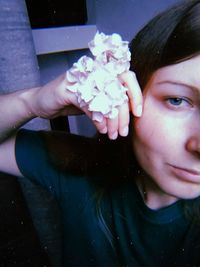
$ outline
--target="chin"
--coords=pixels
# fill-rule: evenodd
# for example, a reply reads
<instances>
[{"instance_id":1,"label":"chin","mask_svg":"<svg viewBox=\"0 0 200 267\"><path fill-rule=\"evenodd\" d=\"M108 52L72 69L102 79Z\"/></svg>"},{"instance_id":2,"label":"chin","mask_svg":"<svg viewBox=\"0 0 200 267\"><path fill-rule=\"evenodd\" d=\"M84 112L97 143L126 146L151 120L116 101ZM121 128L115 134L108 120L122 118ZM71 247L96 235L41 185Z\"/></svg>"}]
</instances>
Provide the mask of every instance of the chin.
<instances>
[{"instance_id":1,"label":"chin","mask_svg":"<svg viewBox=\"0 0 200 267\"><path fill-rule=\"evenodd\" d=\"M185 190L176 189L174 193L174 190L168 193L170 195L178 199L182 199L186 200L189 199L187 200L195 199L199 197L200 197L200 190L198 187L198 191L196 188L192 190L188 185L188 188Z\"/></svg>"}]
</instances>

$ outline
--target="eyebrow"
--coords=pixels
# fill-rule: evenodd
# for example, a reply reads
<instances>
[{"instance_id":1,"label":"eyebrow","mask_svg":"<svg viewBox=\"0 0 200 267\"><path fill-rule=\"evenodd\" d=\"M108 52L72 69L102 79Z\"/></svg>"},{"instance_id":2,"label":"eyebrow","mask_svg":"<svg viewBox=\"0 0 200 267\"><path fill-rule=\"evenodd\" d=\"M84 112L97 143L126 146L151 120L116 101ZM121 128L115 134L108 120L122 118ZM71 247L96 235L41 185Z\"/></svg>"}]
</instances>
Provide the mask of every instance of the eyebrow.
<instances>
[{"instance_id":1,"label":"eyebrow","mask_svg":"<svg viewBox=\"0 0 200 267\"><path fill-rule=\"evenodd\" d=\"M165 81L157 82L157 84L164 84L166 83L179 86L183 86L198 94L200 94L200 88L195 87L189 84L187 84L183 82L178 81L164 80Z\"/></svg>"}]
</instances>

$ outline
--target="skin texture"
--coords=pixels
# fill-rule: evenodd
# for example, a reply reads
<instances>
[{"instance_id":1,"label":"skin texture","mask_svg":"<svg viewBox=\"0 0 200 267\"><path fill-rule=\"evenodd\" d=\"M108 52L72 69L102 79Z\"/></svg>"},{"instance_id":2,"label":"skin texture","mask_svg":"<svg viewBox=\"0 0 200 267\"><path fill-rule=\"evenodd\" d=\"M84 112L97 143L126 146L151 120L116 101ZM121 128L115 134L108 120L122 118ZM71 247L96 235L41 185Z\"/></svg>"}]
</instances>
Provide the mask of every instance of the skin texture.
<instances>
[{"instance_id":1,"label":"skin texture","mask_svg":"<svg viewBox=\"0 0 200 267\"><path fill-rule=\"evenodd\" d=\"M123 130L129 125L129 108L135 117L134 121L133 142L133 148L137 159L144 172L137 180L139 188L143 194L145 203L152 209L156 209L172 204L180 198L194 198L200 195L200 84L200 56L197 56L181 63L162 68L155 72L144 89L143 98L136 78L132 72L128 72L119 77L122 83L128 87L129 102L120 108L118 117L113 120L105 120L101 123L94 123L100 133L105 128L109 138L116 139L118 134L125 136L128 132ZM20 176L21 174L16 164L14 146L15 148L15 136L17 129L27 121L38 116L45 118L51 118L62 115L79 113L77 101L72 93L66 93L64 75L60 77L41 88L35 88L21 91L8 95L1 96L0 129L1 136L0 153L0 170L16 175ZM141 110L142 102L143 104L143 113L138 114L137 109ZM86 110L81 110L84 112L90 117L90 113ZM11 109L7 109L8 104ZM5 110L8 112L5 116ZM5 138L10 135L9 139ZM190 171L182 170L189 169Z\"/></svg>"},{"instance_id":2,"label":"skin texture","mask_svg":"<svg viewBox=\"0 0 200 267\"><path fill-rule=\"evenodd\" d=\"M137 159L144 172L142 176L138 177L138 185L144 197L144 201L150 208L155 209L166 206L175 202L180 198L187 199L198 197L200 194L200 55L181 63L161 68L154 73L144 90L144 101L143 116L134 120L133 147Z\"/></svg>"},{"instance_id":3,"label":"skin texture","mask_svg":"<svg viewBox=\"0 0 200 267\"><path fill-rule=\"evenodd\" d=\"M22 176L16 163L15 154L15 141L17 129L33 118L38 117L49 119L62 115L72 115L85 113L91 119L91 112L88 111L87 107L82 107L81 110L75 94L65 89L68 82L63 74L54 80L41 87L21 90L15 92L7 95L0 95L0 171L6 172L18 176ZM127 92L129 101L120 106L118 114L114 119L108 119L104 118L102 122L92 121L99 132L106 133L110 139L116 139L118 135L125 136L128 134L129 116L131 111L134 116L141 116L143 99L141 91L138 82L134 73L129 70L118 77L121 82L128 88Z\"/></svg>"}]
</instances>

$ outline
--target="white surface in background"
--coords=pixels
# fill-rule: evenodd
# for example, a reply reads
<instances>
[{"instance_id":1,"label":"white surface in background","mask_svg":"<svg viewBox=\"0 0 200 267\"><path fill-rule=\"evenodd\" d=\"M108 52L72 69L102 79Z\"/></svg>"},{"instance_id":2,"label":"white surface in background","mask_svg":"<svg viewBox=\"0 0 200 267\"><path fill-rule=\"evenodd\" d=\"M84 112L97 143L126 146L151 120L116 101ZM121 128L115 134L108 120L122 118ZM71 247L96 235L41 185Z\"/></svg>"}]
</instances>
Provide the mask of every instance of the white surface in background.
<instances>
[{"instance_id":1,"label":"white surface in background","mask_svg":"<svg viewBox=\"0 0 200 267\"><path fill-rule=\"evenodd\" d=\"M36 53L38 55L66 51L85 49L88 48L88 42L93 39L97 31L96 25L85 25L83 26L73 26L49 28L35 29L32 30L33 37Z\"/></svg>"}]
</instances>

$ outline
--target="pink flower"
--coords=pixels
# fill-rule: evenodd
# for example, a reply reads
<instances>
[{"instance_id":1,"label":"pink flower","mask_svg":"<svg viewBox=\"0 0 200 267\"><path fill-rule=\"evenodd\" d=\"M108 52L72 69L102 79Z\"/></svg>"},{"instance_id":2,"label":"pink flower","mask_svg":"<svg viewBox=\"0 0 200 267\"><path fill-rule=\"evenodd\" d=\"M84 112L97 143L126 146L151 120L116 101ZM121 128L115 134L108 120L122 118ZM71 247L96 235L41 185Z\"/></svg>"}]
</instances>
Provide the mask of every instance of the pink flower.
<instances>
[{"instance_id":1,"label":"pink flower","mask_svg":"<svg viewBox=\"0 0 200 267\"><path fill-rule=\"evenodd\" d=\"M126 94L127 88L122 85L118 79L118 75L128 70L130 66L130 52L128 48L128 42L122 40L121 36L118 34L107 35L97 32L93 40L88 44L90 50L94 57L94 59L84 56L79 59L77 63L74 63L71 69L67 71L66 78L71 84L67 86L67 89L76 94L80 106L87 106L90 111L92 112L94 120L100 121L104 118L102 117L113 118L118 115L118 107L129 100Z\"/></svg>"}]
</instances>

